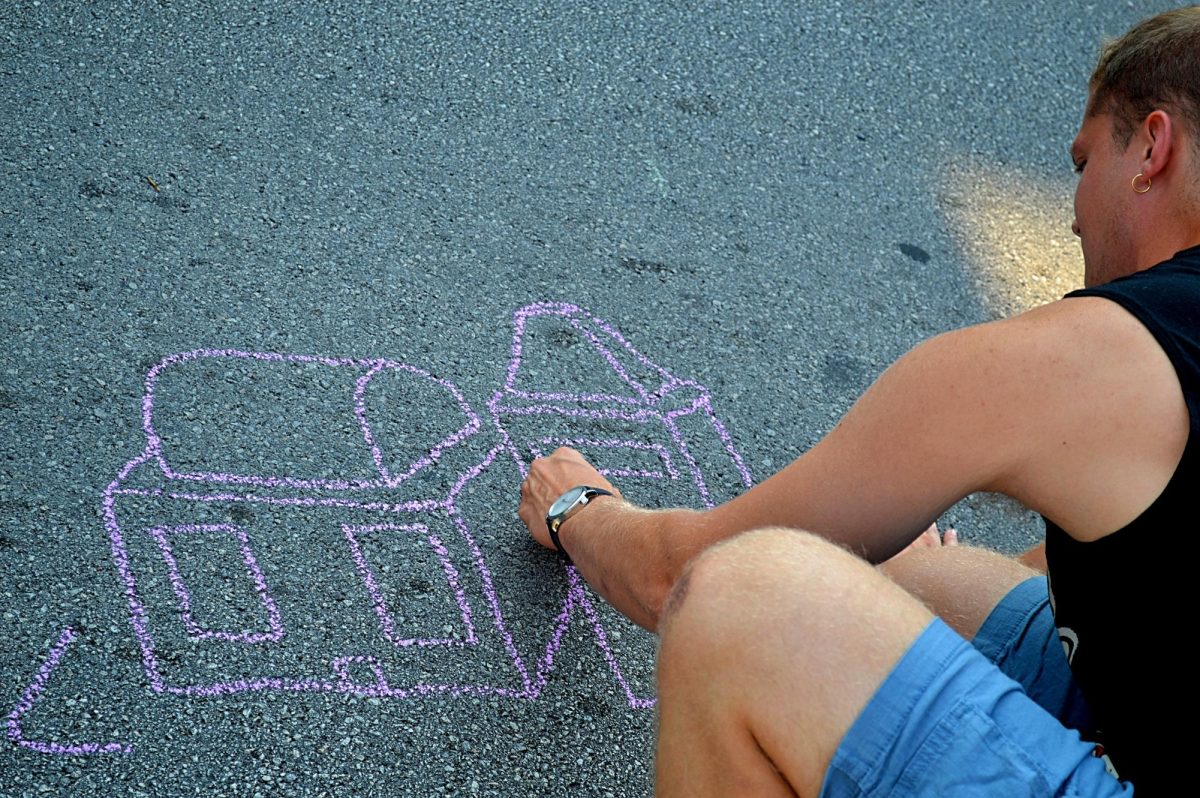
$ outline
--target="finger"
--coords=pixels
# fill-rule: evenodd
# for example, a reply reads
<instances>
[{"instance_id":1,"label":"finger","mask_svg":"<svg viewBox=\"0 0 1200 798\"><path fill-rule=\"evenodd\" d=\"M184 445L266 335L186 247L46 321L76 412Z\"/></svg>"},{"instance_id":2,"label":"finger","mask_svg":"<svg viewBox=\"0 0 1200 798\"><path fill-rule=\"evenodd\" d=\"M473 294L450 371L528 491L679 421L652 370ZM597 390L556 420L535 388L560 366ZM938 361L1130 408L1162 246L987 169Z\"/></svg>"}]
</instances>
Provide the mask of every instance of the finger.
<instances>
[{"instance_id":1,"label":"finger","mask_svg":"<svg viewBox=\"0 0 1200 798\"><path fill-rule=\"evenodd\" d=\"M530 506L526 504L522 504L518 509L518 516L528 529L532 532L534 528L534 525L537 520L536 515Z\"/></svg>"},{"instance_id":2,"label":"finger","mask_svg":"<svg viewBox=\"0 0 1200 798\"><path fill-rule=\"evenodd\" d=\"M943 545L949 546L958 545L958 532L953 528L947 528L943 536Z\"/></svg>"},{"instance_id":3,"label":"finger","mask_svg":"<svg viewBox=\"0 0 1200 798\"><path fill-rule=\"evenodd\" d=\"M553 451L551 457L563 457L580 460L584 459L581 453L574 449L566 446L562 446Z\"/></svg>"}]
</instances>

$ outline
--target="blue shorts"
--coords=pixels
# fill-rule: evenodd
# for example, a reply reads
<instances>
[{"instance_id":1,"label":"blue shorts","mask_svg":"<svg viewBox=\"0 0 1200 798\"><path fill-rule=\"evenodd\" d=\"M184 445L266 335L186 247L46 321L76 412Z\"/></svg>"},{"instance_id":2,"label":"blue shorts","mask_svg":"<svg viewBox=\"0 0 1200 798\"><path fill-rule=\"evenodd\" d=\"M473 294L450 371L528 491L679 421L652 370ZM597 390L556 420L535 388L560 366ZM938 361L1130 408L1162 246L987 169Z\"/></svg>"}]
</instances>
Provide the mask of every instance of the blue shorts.
<instances>
[{"instance_id":1,"label":"blue shorts","mask_svg":"<svg viewBox=\"0 0 1200 798\"><path fill-rule=\"evenodd\" d=\"M1132 796L1133 787L1114 778L1081 735L1090 731L1090 717L1065 660L1049 608L1045 577L1036 577L1016 586L990 614L971 645L936 618L902 657L844 737L826 774L821 796L1093 796Z\"/></svg>"}]
</instances>

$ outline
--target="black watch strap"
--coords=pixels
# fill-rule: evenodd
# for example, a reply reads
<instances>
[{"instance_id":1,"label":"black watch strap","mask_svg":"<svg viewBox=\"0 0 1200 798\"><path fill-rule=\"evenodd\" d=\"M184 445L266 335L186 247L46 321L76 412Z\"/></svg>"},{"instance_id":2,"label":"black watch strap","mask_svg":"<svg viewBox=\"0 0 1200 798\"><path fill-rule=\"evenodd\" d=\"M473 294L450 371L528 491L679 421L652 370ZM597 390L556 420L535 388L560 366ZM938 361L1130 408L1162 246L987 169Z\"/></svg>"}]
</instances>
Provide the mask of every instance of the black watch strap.
<instances>
[{"instance_id":1,"label":"black watch strap","mask_svg":"<svg viewBox=\"0 0 1200 798\"><path fill-rule=\"evenodd\" d=\"M558 532L558 527L554 525L548 525L551 540L558 553L569 565L573 562L570 557L566 552L561 543Z\"/></svg>"},{"instance_id":2,"label":"black watch strap","mask_svg":"<svg viewBox=\"0 0 1200 798\"><path fill-rule=\"evenodd\" d=\"M559 536L559 530L564 522L569 519L571 515L566 515L555 522L547 517L547 526L552 543L559 554L569 565L573 562L562 545ZM597 496L614 496L612 492L601 488L587 487L582 496L584 501L572 509L571 516Z\"/></svg>"}]
</instances>

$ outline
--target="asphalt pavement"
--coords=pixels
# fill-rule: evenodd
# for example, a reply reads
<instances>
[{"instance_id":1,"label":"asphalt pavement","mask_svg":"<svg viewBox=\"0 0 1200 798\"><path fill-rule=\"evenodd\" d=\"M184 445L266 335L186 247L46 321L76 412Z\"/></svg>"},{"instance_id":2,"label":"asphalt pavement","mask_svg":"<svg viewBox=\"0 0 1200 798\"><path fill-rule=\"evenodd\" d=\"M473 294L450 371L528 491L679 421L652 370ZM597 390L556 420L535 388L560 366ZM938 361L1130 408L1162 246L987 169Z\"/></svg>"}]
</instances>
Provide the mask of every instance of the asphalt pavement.
<instances>
[{"instance_id":1,"label":"asphalt pavement","mask_svg":"<svg viewBox=\"0 0 1200 798\"><path fill-rule=\"evenodd\" d=\"M1058 2L470 3L18 1L0 7L0 624L0 701L8 735L0 750L0 796L649 795L652 781L654 637L623 620L525 533L514 513L522 471L533 457L563 443L583 449L634 499L651 506L702 506L735 496L813 446L885 367L922 338L1018 310L1080 280L1080 257L1068 231L1073 177L1067 155L1099 44L1164 4ZM944 516L969 541L1015 553L1042 534L1037 516L996 497L971 496Z\"/></svg>"}]
</instances>

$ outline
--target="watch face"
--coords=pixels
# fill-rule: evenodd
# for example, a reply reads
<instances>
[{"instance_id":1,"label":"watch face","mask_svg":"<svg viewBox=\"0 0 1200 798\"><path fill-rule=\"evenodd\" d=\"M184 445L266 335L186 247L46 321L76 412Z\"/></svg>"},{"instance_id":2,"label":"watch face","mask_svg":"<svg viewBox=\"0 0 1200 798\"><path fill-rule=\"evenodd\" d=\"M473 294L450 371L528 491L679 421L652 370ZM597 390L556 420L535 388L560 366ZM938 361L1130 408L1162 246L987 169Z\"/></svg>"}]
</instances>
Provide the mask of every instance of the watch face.
<instances>
[{"instance_id":1,"label":"watch face","mask_svg":"<svg viewBox=\"0 0 1200 798\"><path fill-rule=\"evenodd\" d=\"M551 517L559 515L567 510L576 503L586 490L586 486L578 486L568 491L553 503L549 509L548 514Z\"/></svg>"}]
</instances>

